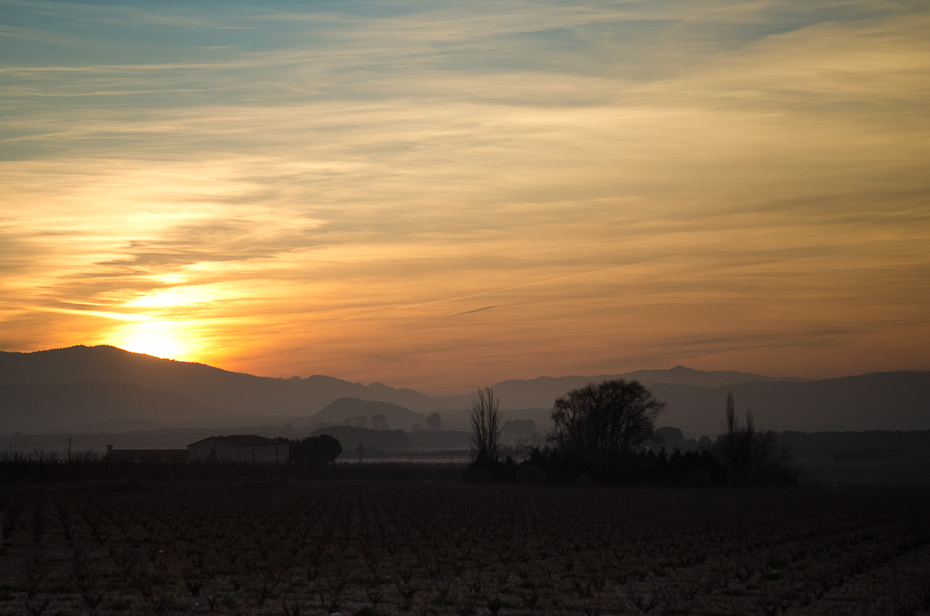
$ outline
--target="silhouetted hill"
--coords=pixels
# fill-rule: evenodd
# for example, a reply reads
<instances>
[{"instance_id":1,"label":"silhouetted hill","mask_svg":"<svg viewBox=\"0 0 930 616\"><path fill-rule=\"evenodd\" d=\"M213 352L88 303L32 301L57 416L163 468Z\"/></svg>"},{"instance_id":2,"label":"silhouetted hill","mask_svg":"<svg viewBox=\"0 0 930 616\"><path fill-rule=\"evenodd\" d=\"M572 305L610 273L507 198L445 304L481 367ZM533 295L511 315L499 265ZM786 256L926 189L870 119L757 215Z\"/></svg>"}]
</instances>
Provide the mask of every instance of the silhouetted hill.
<instances>
[{"instance_id":1,"label":"silhouetted hill","mask_svg":"<svg viewBox=\"0 0 930 616\"><path fill-rule=\"evenodd\" d=\"M610 375L550 377L542 377L526 380L507 380L496 384L492 387L501 404L501 408L506 410L527 409L551 409L554 400L572 390L583 387L589 383L621 378L627 380L638 380L648 387L658 383L670 383L708 387L724 386L752 381L769 381L773 382L798 381L803 379L771 377L748 373L728 371L717 371L707 372L679 366L666 370L646 370ZM464 409L470 406L472 394L445 397L440 408L451 409Z\"/></svg>"},{"instance_id":2,"label":"silhouetted hill","mask_svg":"<svg viewBox=\"0 0 930 616\"><path fill-rule=\"evenodd\" d=\"M388 402L419 412L447 409L469 409L473 392L455 396L433 397L411 389L397 389L378 383L364 385L322 375L288 379L264 377L232 372L198 363L175 361L127 351L110 346L77 346L66 348L27 353L0 352L0 384L79 383L128 383L182 393L211 406L249 414L272 416L310 416L340 398ZM508 380L493 385L504 409L550 408L555 399L572 389L609 378L638 378L648 385L655 382L713 386L756 380L772 380L773 377L734 372L703 372L679 366L669 370L649 370L617 375L545 377L529 380Z\"/></svg>"},{"instance_id":3,"label":"silhouetted hill","mask_svg":"<svg viewBox=\"0 0 930 616\"><path fill-rule=\"evenodd\" d=\"M110 346L76 347L26 353L0 352L0 384L81 383L131 383L142 386L173 391L192 397L208 405L248 414L272 416L309 416L333 401L344 397L391 402L409 408L429 407L430 397L411 389L394 389L377 382L367 386L324 376L288 379L261 377L228 371L201 364L164 359L127 351Z\"/></svg>"},{"instance_id":4,"label":"silhouetted hill","mask_svg":"<svg viewBox=\"0 0 930 616\"><path fill-rule=\"evenodd\" d=\"M0 385L0 426L5 434L17 432L55 432L108 431L158 427L164 425L188 426L211 425L222 426L234 421L242 421L245 416L213 407L178 393L125 383L53 383L25 385Z\"/></svg>"},{"instance_id":5,"label":"silhouetted hill","mask_svg":"<svg viewBox=\"0 0 930 616\"><path fill-rule=\"evenodd\" d=\"M356 402L339 402L356 408L333 407L331 422L338 423L350 416L372 416L376 411L364 401L391 404L378 412L388 417L391 427L408 429L415 422L426 423L422 414L439 410L446 429L465 430L473 392L455 396L432 397L410 389L396 389L377 383L366 386L326 376L280 379L231 372L200 364L161 359L106 346L78 347L30 353L0 352L0 386L31 385L30 394L7 392L10 402L0 402L0 434L21 429L55 431L80 426L138 428L194 420L219 426L277 424L309 425L326 406L349 397ZM829 430L930 429L930 372L881 373L817 381L781 379L739 372L703 372L679 366L669 370L648 370L617 375L577 376L506 381L493 385L507 420L530 418L544 431L554 399L577 387L609 378L641 379L667 407L659 422L682 429L687 436L714 435L720 430L726 394L732 389L739 409L754 408L760 429L820 431ZM76 390L73 404L62 392L62 384L93 384ZM145 389L117 388L104 392L103 384L130 384ZM181 397L167 397L171 391Z\"/></svg>"},{"instance_id":6,"label":"silhouetted hill","mask_svg":"<svg viewBox=\"0 0 930 616\"><path fill-rule=\"evenodd\" d=\"M732 390L741 419L746 408L753 409L757 428L764 430L825 431L914 430L930 429L930 371L905 371L899 372L876 373L825 380L800 382L749 382L711 388L672 384L653 384L651 393L668 404L660 419L662 423L680 428L688 435L713 435L721 432L727 393Z\"/></svg>"},{"instance_id":7,"label":"silhouetted hill","mask_svg":"<svg viewBox=\"0 0 930 616\"><path fill-rule=\"evenodd\" d=\"M369 419L377 413L387 418L390 428L408 430L416 423L425 424L425 416L398 405L386 402L361 400L354 398L339 398L306 420L310 422L327 422L337 424L342 423L345 419L364 416Z\"/></svg>"},{"instance_id":8,"label":"silhouetted hill","mask_svg":"<svg viewBox=\"0 0 930 616\"><path fill-rule=\"evenodd\" d=\"M680 365L667 370L642 370L626 373L619 377L628 380L638 380L646 385L664 383L699 386L704 387L717 387L749 382L784 382L788 381L801 382L807 380L796 377L772 377L750 373L730 371L700 371Z\"/></svg>"}]
</instances>

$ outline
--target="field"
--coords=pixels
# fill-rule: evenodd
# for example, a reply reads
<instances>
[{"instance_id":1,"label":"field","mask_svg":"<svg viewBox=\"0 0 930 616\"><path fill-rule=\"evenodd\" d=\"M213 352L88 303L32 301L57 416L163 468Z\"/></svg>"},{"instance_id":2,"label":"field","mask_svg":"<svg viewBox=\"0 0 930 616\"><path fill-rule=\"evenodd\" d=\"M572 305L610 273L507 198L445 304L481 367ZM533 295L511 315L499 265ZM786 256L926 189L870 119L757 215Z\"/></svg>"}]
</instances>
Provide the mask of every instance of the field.
<instances>
[{"instance_id":1,"label":"field","mask_svg":"<svg viewBox=\"0 0 930 616\"><path fill-rule=\"evenodd\" d=\"M0 555L0 613L7 614L311 614L578 614L761 614L917 614L930 608L930 492L919 487L765 490L686 490L479 486L430 481L387 482L274 480L240 481L137 482L118 481L6 486L0 488L4 546Z\"/></svg>"}]
</instances>

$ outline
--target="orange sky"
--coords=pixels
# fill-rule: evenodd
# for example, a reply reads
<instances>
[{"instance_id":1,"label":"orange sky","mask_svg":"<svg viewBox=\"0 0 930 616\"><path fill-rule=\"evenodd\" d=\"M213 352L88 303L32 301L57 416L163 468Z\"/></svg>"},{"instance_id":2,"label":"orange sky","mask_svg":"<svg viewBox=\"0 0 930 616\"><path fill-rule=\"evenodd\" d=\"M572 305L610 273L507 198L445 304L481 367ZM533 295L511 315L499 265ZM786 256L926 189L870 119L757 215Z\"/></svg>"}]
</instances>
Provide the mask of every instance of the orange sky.
<instances>
[{"instance_id":1,"label":"orange sky","mask_svg":"<svg viewBox=\"0 0 930 616\"><path fill-rule=\"evenodd\" d=\"M116 6L14 3L5 8L0 41L0 349L26 351L80 344L104 344L269 376L322 374L437 393L461 392L509 378L612 373L677 365L812 377L930 367L930 8L920 3L853 2L525 3L341 3L266 7L246 2L212 10L167 4Z\"/></svg>"}]
</instances>

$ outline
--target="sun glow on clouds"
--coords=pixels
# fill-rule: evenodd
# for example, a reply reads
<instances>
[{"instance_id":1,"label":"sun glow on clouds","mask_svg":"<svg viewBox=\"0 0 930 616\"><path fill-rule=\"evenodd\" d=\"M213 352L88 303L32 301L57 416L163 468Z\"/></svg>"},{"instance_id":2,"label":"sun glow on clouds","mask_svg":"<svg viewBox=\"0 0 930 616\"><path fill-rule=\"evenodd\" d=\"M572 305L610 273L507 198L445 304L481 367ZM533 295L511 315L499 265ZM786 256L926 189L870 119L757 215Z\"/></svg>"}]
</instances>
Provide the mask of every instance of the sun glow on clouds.
<instances>
[{"instance_id":1,"label":"sun glow on clouds","mask_svg":"<svg viewBox=\"0 0 930 616\"><path fill-rule=\"evenodd\" d=\"M870 2L676 3L430 3L396 6L380 1L272 9L242 3L222 10L160 4L114 7L13 3L3 9L17 25L0 31L0 206L0 348L22 350L94 342L271 375L322 374L444 391L539 374L601 373L678 364L807 376L930 366L930 169L930 128L925 103L930 97L930 8Z\"/></svg>"},{"instance_id":2,"label":"sun glow on clouds","mask_svg":"<svg viewBox=\"0 0 930 616\"><path fill-rule=\"evenodd\" d=\"M160 308L189 307L207 302L228 300L235 294L221 291L217 285L200 285L198 286L182 286L159 290L139 297L123 304L127 307L138 308Z\"/></svg>"},{"instance_id":3,"label":"sun glow on clouds","mask_svg":"<svg viewBox=\"0 0 930 616\"><path fill-rule=\"evenodd\" d=\"M191 340L184 330L183 326L176 323L164 321L146 321L139 323L134 323L120 326L114 329L104 343L119 347L133 352L142 353L168 359L184 359L192 352Z\"/></svg>"}]
</instances>

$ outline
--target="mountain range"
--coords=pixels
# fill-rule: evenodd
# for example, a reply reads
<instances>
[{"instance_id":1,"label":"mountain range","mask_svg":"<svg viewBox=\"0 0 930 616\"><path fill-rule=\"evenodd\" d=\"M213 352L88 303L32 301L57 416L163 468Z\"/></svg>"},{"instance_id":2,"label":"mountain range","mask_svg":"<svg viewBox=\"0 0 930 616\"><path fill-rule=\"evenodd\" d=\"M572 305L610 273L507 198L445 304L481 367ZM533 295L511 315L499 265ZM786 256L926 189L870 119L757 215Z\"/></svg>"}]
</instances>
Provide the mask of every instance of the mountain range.
<instances>
[{"instance_id":1,"label":"mountain range","mask_svg":"<svg viewBox=\"0 0 930 616\"><path fill-rule=\"evenodd\" d=\"M0 352L0 434L17 432L62 432L94 428L105 430L183 425L220 428L279 423L307 426L319 422L339 423L344 417L375 414L371 403L387 403L379 409L390 412L392 428L410 429L413 423L422 423L429 412L439 412L447 429L463 429L473 393L449 396L430 396L412 389L396 389L380 383L365 385L322 375L284 379L236 373L201 364L162 359L107 346L80 346L28 353ZM649 370L613 375L551 377L503 381L492 386L508 419L533 418L542 428L548 420L553 401L573 388L610 378L638 379L667 405L657 424L679 427L687 436L712 435L720 431L727 392L733 391L738 409L753 408L758 428L778 430L817 430L930 429L930 371L877 373L826 380L785 379L740 372L706 372L680 366L667 370Z\"/></svg>"}]
</instances>

